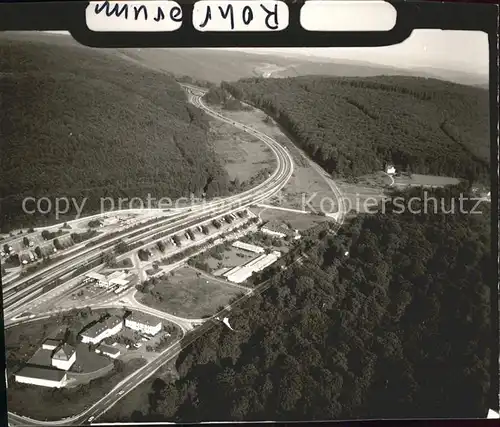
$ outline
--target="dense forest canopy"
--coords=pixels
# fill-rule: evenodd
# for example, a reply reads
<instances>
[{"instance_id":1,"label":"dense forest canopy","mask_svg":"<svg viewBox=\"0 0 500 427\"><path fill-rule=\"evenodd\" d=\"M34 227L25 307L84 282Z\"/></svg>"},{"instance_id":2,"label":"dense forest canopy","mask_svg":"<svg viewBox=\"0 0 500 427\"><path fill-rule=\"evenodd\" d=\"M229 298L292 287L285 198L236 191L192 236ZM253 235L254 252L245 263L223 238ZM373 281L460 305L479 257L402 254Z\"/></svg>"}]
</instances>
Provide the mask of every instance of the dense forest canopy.
<instances>
[{"instance_id":1,"label":"dense forest canopy","mask_svg":"<svg viewBox=\"0 0 500 427\"><path fill-rule=\"evenodd\" d=\"M102 197L146 197L149 192L155 198L188 196L192 193L198 194L221 195L226 193L228 180L225 172L207 141L208 123L202 111L189 104L183 90L171 76L144 68L121 58L113 51L94 50L75 44L68 45L47 43L4 35L0 39L0 80L2 137L0 143L3 179L0 183L3 222L21 220L21 201L25 196L88 197L92 200ZM92 208L90 200L84 208Z\"/></svg>"},{"instance_id":2,"label":"dense forest canopy","mask_svg":"<svg viewBox=\"0 0 500 427\"><path fill-rule=\"evenodd\" d=\"M236 333L221 325L214 327L182 352L177 362L180 379L172 383L155 380L149 395L149 405L134 413L133 420L165 420L183 422L218 420L307 420L359 418L448 417L484 417L487 413L491 379L489 373L495 347L491 339L490 287L496 286L494 261L490 255L490 214L488 205L482 206L482 215L435 213L432 209L428 214L392 213L393 202L388 200L385 214L363 215L354 218L334 236L326 222L309 231L290 253L292 258L304 253L308 258L273 277L270 289L231 311L230 322ZM436 191L430 195L450 201L454 194L458 198L459 188ZM424 196L419 188L397 195L407 199Z\"/></svg>"},{"instance_id":3,"label":"dense forest canopy","mask_svg":"<svg viewBox=\"0 0 500 427\"><path fill-rule=\"evenodd\" d=\"M231 83L224 82L220 85L237 98L263 109L274 118L311 157L332 174L343 176L350 175L357 176L383 169L387 163L395 164L397 168L420 173L460 177L472 182L478 180L489 184L489 156L490 152L488 94L487 90L434 79L398 76L385 76L354 78L315 76L304 76L295 78L275 79L250 78Z\"/></svg>"}]
</instances>

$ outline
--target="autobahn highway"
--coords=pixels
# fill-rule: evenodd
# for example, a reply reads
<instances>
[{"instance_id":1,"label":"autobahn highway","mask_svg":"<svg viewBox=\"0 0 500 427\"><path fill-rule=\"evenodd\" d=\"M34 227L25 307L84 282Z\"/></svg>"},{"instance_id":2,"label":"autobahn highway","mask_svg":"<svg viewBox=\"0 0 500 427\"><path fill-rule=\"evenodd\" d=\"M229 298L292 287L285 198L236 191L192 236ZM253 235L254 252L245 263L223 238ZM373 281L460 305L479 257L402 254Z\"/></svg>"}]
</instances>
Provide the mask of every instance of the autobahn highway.
<instances>
[{"instance_id":1,"label":"autobahn highway","mask_svg":"<svg viewBox=\"0 0 500 427\"><path fill-rule=\"evenodd\" d=\"M286 185L293 173L293 161L289 152L272 138L256 130L227 118L217 112L210 109L203 103L200 96L204 91L189 85L182 85L188 92L190 102L202 109L209 115L234 126L251 134L268 145L277 158L277 168L264 182L251 189L237 195L228 197L217 201L194 207L191 211L168 217L162 222L134 236L134 241L140 241L157 233L170 232L174 234L182 230L237 211L266 200ZM104 397L81 414L64 420L47 422L34 420L14 414L9 413L9 425L80 425L84 423L88 423L103 413L131 390L151 376L165 363L178 355L180 351L203 334L217 323L213 317L184 336L181 342L173 345L160 354L158 358L144 366L125 379ZM9 284L7 291L43 275L42 279L29 284L22 292L21 296L25 297L56 278L61 277L69 273L79 266L83 260L88 262L89 258L100 256L104 248L109 248L126 236L139 231L134 230L118 237L110 239L97 247L92 247L76 256L64 260L20 281ZM265 284L248 293L232 304L237 304L266 289ZM8 317L8 309L16 303L17 297L8 295L4 301L4 309ZM222 316L232 308L228 307L216 316ZM162 236L157 240L162 240L168 236Z\"/></svg>"},{"instance_id":2,"label":"autobahn highway","mask_svg":"<svg viewBox=\"0 0 500 427\"><path fill-rule=\"evenodd\" d=\"M289 152L267 135L231 120L210 109L202 102L200 97L192 94L191 89L188 88L190 101L210 115L218 119L226 122L251 134L266 143L276 155L278 166L267 180L253 188L237 195L228 197L217 201L196 206L190 211L168 217L156 224L144 226L108 240L49 266L35 274L10 284L4 290L4 309L6 314L13 308L27 302L27 300L44 286L73 271L78 267L95 261L101 257L103 250L109 249L125 237L133 236L133 240L129 239L128 244L142 241L157 234L162 233L161 237L148 243L151 244L177 233L198 225L237 211L267 199L277 192L287 183L293 172L293 162ZM35 279L43 275L39 281ZM148 246L144 244L140 247Z\"/></svg>"}]
</instances>

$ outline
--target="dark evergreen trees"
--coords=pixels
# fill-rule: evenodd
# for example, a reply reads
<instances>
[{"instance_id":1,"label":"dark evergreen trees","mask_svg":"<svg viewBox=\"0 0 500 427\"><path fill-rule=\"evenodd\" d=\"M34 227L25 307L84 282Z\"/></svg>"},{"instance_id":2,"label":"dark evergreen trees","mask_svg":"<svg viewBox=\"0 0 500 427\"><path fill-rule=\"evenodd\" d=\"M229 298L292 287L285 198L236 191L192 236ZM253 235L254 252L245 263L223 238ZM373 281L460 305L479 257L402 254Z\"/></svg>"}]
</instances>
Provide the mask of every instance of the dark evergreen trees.
<instances>
[{"instance_id":1,"label":"dark evergreen trees","mask_svg":"<svg viewBox=\"0 0 500 427\"><path fill-rule=\"evenodd\" d=\"M482 206L482 215L434 213L433 209L428 214L392 213L389 200L384 214L366 215L355 218L335 235L328 233L328 222L307 233L294 250L295 254L306 254L307 258L273 277L271 286L263 295L254 297L231 311L231 323L237 334L222 326L215 326L182 352L177 362L180 379L172 384L162 385L150 393L150 409L143 414L148 419L188 422L215 420L288 420L402 417L485 417L490 384L489 371L492 354L490 311L490 284L496 285L490 249L489 205ZM431 194L451 201L458 189L450 188ZM421 189L402 194L405 198L422 197Z\"/></svg>"},{"instance_id":2,"label":"dark evergreen trees","mask_svg":"<svg viewBox=\"0 0 500 427\"><path fill-rule=\"evenodd\" d=\"M293 78L275 79L249 78L233 83L222 82L221 87L237 98L250 103L263 110L275 120L309 156L335 176L357 176L375 171L382 170L387 163L395 164L397 169L420 173L460 177L472 182L478 180L489 184L489 114L488 91L481 89L433 79L397 76L386 76L355 78L312 76L302 76Z\"/></svg>"}]
</instances>

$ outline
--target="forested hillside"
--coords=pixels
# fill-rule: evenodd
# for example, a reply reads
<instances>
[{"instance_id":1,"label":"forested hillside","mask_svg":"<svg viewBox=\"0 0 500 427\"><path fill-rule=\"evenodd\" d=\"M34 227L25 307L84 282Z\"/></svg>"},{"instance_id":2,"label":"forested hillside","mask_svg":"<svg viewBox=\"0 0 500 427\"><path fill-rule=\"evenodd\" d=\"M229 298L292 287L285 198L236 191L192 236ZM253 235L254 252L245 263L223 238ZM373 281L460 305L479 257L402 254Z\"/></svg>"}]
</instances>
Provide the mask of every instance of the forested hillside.
<instances>
[{"instance_id":1,"label":"forested hillside","mask_svg":"<svg viewBox=\"0 0 500 427\"><path fill-rule=\"evenodd\" d=\"M386 214L357 216L335 236L328 232L327 222L308 233L298 244L292 255L306 254L308 259L275 276L271 288L232 311L230 319L234 332L222 325L216 326L181 353L177 363L180 379L167 385L158 378L153 384L149 397L149 409L133 415L134 420L170 420L180 422L215 420L296 420L320 419L427 417L484 417L488 407L490 357L495 348L491 338L490 285L496 282L490 250L489 205L483 206L483 215L433 213L418 215L407 213L391 213L391 206L400 209L388 202ZM449 198L455 194L457 210L459 189L435 191L431 196ZM415 189L401 196L408 200L412 197L423 197L421 190Z\"/></svg>"},{"instance_id":2,"label":"forested hillside","mask_svg":"<svg viewBox=\"0 0 500 427\"><path fill-rule=\"evenodd\" d=\"M339 78L319 76L306 76L286 79L244 79L234 83L223 82L221 86L229 91L237 98L251 103L271 115L312 158L334 175L360 175L382 169L386 163L394 163L398 168L415 172L459 177L472 181L481 180L489 183L489 134L488 91L481 89L433 79L397 76L385 76L358 78Z\"/></svg>"},{"instance_id":3,"label":"forested hillside","mask_svg":"<svg viewBox=\"0 0 500 427\"><path fill-rule=\"evenodd\" d=\"M206 192L209 196L225 194L227 187L226 174L207 141L207 122L202 112L187 102L187 96L172 77L132 63L109 51L86 48L75 43L57 44L4 34L0 39L0 80L2 136L0 140L2 179L0 183L0 196L2 200L2 220L12 224L21 222L26 226L34 217L23 218L20 211L22 198L39 196L90 198L85 207L85 213L98 206L99 197L145 197L149 193L155 198L168 197L173 198Z\"/></svg>"}]
</instances>

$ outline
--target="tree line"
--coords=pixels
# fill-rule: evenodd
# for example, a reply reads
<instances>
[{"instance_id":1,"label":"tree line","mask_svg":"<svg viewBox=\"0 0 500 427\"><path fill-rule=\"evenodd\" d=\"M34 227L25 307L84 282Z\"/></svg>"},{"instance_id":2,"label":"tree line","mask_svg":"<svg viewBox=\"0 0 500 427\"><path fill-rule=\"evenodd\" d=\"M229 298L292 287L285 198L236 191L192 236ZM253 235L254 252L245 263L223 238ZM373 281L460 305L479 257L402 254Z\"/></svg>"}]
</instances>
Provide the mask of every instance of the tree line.
<instances>
[{"instance_id":1,"label":"tree line","mask_svg":"<svg viewBox=\"0 0 500 427\"><path fill-rule=\"evenodd\" d=\"M55 221L54 212L32 215L23 212L22 202L25 197L63 197L76 199L80 205L86 199L83 214L90 214L100 210L100 199L110 197L118 204L118 198L139 197L145 201L149 193L155 199L187 197L191 194L213 196L227 195L228 178L213 149L208 143L208 120L202 111L188 103L185 92L172 77L130 63L106 52L99 52L78 46L49 45L41 41L11 40L4 38L0 41L0 54L3 59L2 70L5 74L0 83L3 103L12 107L1 111L3 125L1 142L3 179L0 185L2 226L6 230L16 225L45 224ZM75 210L72 205L64 220L74 218Z\"/></svg>"},{"instance_id":2,"label":"tree line","mask_svg":"<svg viewBox=\"0 0 500 427\"><path fill-rule=\"evenodd\" d=\"M496 289L494 262L491 256L489 205L481 206L482 215L458 214L431 211L426 214L398 213L392 201L386 201L385 212L355 216L334 236L327 221L304 233L303 239L295 244L289 257L307 256L287 270L274 272L271 287L261 296L253 297L231 311L230 322L236 333L222 325L216 326L184 350L177 360L178 380L171 383L156 379L149 393L147 405L132 415L132 421L161 421L186 422L242 420L319 420L324 419L485 417L492 394L496 394L495 378L490 378L490 368L494 363L490 298L490 289ZM432 196L454 203L462 188L452 187L432 192ZM423 197L421 188L397 193L407 201L413 197Z\"/></svg>"},{"instance_id":3,"label":"tree line","mask_svg":"<svg viewBox=\"0 0 500 427\"><path fill-rule=\"evenodd\" d=\"M394 164L397 169L417 173L453 176L466 179L470 182L481 181L489 184L489 112L488 91L481 89L433 79L397 76L385 76L354 78L315 76L303 76L294 78L274 79L252 78L242 79L237 82L221 82L221 88L240 100L247 102L263 110L275 120L310 157L335 176L357 176L384 169L387 164Z\"/></svg>"}]
</instances>

